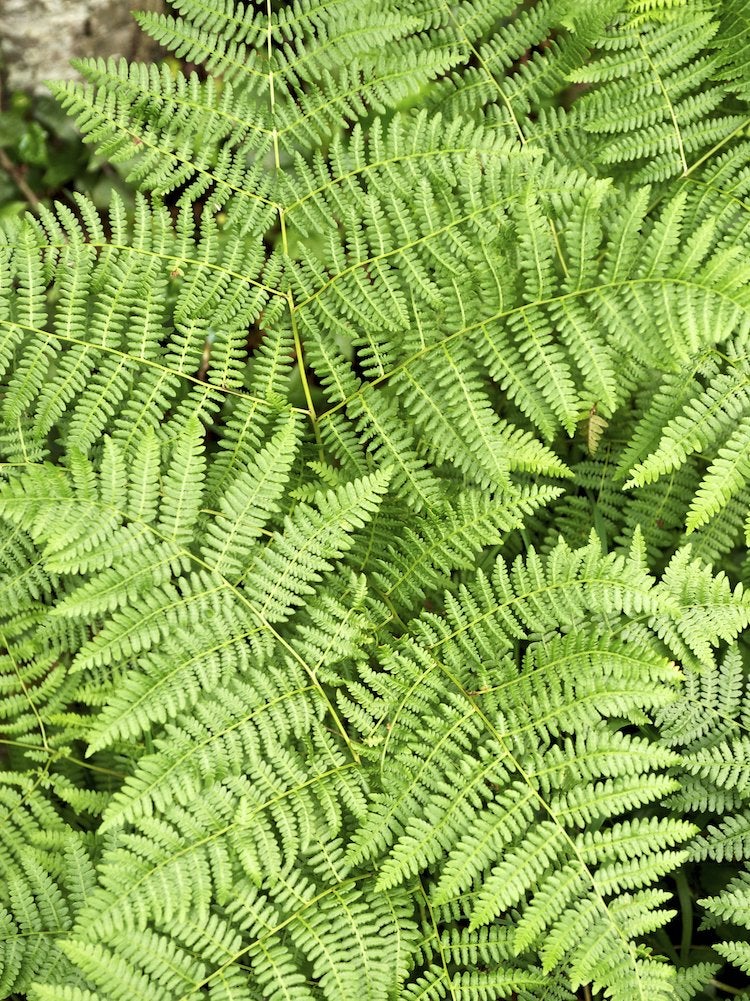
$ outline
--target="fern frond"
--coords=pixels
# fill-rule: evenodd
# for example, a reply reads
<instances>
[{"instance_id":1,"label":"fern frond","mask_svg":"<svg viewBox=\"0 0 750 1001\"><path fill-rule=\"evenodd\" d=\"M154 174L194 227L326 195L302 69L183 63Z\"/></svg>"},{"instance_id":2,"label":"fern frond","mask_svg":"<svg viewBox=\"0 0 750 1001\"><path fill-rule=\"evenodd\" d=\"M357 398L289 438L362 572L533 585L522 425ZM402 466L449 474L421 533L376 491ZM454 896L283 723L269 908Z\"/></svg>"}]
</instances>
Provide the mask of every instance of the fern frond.
<instances>
[{"instance_id":1,"label":"fern frond","mask_svg":"<svg viewBox=\"0 0 750 1001\"><path fill-rule=\"evenodd\" d=\"M656 181L687 173L696 152L731 135L742 122L741 116L720 113L726 91L716 80L719 61L714 51L714 39L719 27L712 4L700 2L682 6L680 16L642 19L623 14L597 42L597 57L569 77L576 82L596 86L574 104L571 125L595 137L590 156L606 167L628 163L634 181ZM628 113L623 112L624 93L628 93Z\"/></svg>"},{"instance_id":2,"label":"fern frond","mask_svg":"<svg viewBox=\"0 0 750 1001\"><path fill-rule=\"evenodd\" d=\"M605 976L615 997L646 988L667 997L668 979L661 982L654 966L621 950L623 939L659 925L667 915L654 913L664 895L639 889L679 863L685 854L672 851L696 830L688 824L618 825L617 816L676 789L673 778L658 772L676 760L620 737L590 746L582 735L587 712L625 717L671 702L669 667L653 643L634 656L631 673L615 642L608 657L600 639L603 622L592 627L598 640L588 644L580 633L555 642L555 630L574 627L577 608L591 616L638 615L650 600L651 584L634 552L629 563L602 557L595 544L574 553L562 545L550 555L546 568L535 556L515 566L510 579L500 564L491 583L483 579L449 604L445 626L427 615L410 638L385 655L386 673L370 677L380 703L379 724L389 723L381 757L381 787L349 853L353 862L379 858L378 886L386 890L421 872L435 881L430 897L438 907L469 892L471 928L478 928L515 907L522 908L517 952L539 947L548 972L568 956L573 986ZM618 603L597 607L598 579L615 572L622 588ZM519 640L529 644L524 666L519 675L507 653ZM598 834L579 843L574 831L596 822L605 824ZM651 682L636 681L648 660L655 673ZM643 755L643 779L633 775L639 753ZM619 893L611 907L603 902L611 892ZM639 858L635 880L629 854ZM564 776L576 775L576 786L569 787ZM565 752L552 738L565 739ZM490 659L480 671L480 656Z\"/></svg>"},{"instance_id":3,"label":"fern frond","mask_svg":"<svg viewBox=\"0 0 750 1001\"><path fill-rule=\"evenodd\" d=\"M261 599L258 603L259 615L270 621L284 621L293 607L301 603L304 595L312 593L312 582L319 580L321 573L332 568L331 560L343 554L352 544L351 533L360 528L372 517L387 486L389 474L387 470L319 496L318 510L304 505L298 506L293 517L286 520L283 535L277 536L252 564L245 578L246 588L252 594L259 594Z\"/></svg>"},{"instance_id":4,"label":"fern frond","mask_svg":"<svg viewBox=\"0 0 750 1001\"><path fill-rule=\"evenodd\" d=\"M178 59L152 66L82 59L83 80L53 88L91 142L139 188L101 211L81 195L0 227L0 994L37 1001L349 1001L574 1001L576 997L670 1001L697 996L719 964L694 960L690 907L703 910L702 945L747 971L747 873L724 868L750 859L750 706L746 681L750 399L748 389L750 182L743 0L457 0L296 0L292 3L175 0L169 14L139 14L140 23ZM679 909L680 958L664 931Z\"/></svg>"},{"instance_id":5,"label":"fern frond","mask_svg":"<svg viewBox=\"0 0 750 1001\"><path fill-rule=\"evenodd\" d=\"M248 556L266 523L280 511L278 502L287 480L294 457L295 439L295 423L291 422L268 441L268 445L259 451L253 462L234 478L228 491L219 501L220 515L206 527L210 543L202 548L203 557L217 572L229 577L241 576Z\"/></svg>"}]
</instances>

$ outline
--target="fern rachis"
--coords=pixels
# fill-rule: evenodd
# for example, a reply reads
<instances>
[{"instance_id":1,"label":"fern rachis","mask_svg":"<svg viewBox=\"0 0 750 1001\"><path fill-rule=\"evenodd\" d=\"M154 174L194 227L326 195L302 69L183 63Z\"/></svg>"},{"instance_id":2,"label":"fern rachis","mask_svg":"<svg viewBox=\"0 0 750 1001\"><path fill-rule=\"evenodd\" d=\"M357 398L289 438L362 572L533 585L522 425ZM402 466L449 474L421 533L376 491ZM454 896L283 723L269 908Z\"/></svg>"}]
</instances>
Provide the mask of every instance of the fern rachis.
<instances>
[{"instance_id":1,"label":"fern rachis","mask_svg":"<svg viewBox=\"0 0 750 1001\"><path fill-rule=\"evenodd\" d=\"M128 174L134 195L101 213L81 195L4 226L0 238L0 644L0 994L35 1001L345 1001L678 1000L747 971L747 872L694 891L707 951L693 950L684 886L704 864L750 859L746 668L750 486L747 342L750 331L748 77L736 26L748 23L747 0L591 0L422 2L175 0L170 15L139 14L141 26L196 71L82 60L83 82L54 87L90 142Z\"/></svg>"}]
</instances>

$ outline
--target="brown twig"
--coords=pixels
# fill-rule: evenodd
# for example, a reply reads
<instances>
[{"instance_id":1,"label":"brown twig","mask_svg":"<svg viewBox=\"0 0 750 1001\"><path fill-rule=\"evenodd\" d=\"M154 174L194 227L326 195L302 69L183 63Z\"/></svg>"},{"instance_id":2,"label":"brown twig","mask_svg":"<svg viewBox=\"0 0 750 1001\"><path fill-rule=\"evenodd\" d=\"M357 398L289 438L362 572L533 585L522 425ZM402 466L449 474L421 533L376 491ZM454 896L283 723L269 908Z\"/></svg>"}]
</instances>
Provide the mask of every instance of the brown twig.
<instances>
[{"instance_id":1,"label":"brown twig","mask_svg":"<svg viewBox=\"0 0 750 1001\"><path fill-rule=\"evenodd\" d=\"M40 205L40 200L27 183L23 175L23 169L9 158L4 149L0 148L0 166L8 175L24 197L28 201L32 208L36 209Z\"/></svg>"},{"instance_id":2,"label":"brown twig","mask_svg":"<svg viewBox=\"0 0 750 1001\"><path fill-rule=\"evenodd\" d=\"M201 381L206 381L208 371L210 365L212 342L208 339L206 339L203 350L199 370L197 374L197 379Z\"/></svg>"}]
</instances>

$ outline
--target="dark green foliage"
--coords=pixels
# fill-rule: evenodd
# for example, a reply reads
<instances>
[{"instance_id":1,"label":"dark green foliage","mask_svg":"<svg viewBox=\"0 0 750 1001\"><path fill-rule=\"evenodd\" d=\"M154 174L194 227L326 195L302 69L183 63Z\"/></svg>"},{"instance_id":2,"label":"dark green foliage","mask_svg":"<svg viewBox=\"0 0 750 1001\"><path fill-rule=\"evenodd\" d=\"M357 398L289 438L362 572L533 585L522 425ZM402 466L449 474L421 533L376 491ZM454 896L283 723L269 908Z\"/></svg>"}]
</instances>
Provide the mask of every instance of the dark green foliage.
<instances>
[{"instance_id":1,"label":"dark green foliage","mask_svg":"<svg viewBox=\"0 0 750 1001\"><path fill-rule=\"evenodd\" d=\"M50 95L31 96L27 93L3 89L0 93L0 220L11 220L28 208L42 202L48 205L55 199L69 199L74 191L84 192L99 208L106 208L115 191L127 199L131 197L130 189L124 180L121 171L113 167L84 145L74 124Z\"/></svg>"},{"instance_id":2,"label":"dark green foliage","mask_svg":"<svg viewBox=\"0 0 750 1001\"><path fill-rule=\"evenodd\" d=\"M0 246L0 592L0 995L37 1001L664 1001L722 996L750 971L750 705L747 695L747 547L750 535L749 91L745 0L538 0L263 2L176 0L170 16L141 15L142 27L201 74L113 62L83 62L84 82L54 88L97 151L129 174L134 202L113 195L105 212L81 194L6 226Z\"/></svg>"}]
</instances>

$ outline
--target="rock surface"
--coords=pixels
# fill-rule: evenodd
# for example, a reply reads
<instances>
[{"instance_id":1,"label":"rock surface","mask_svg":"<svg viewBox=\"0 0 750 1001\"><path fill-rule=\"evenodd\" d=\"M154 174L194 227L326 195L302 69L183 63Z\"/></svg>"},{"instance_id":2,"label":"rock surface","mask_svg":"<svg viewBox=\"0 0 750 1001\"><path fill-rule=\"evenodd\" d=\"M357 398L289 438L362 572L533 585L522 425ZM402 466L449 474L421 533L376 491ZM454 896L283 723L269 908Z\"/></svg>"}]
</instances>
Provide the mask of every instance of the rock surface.
<instances>
[{"instance_id":1,"label":"rock surface","mask_svg":"<svg viewBox=\"0 0 750 1001\"><path fill-rule=\"evenodd\" d=\"M70 59L83 56L123 56L129 59L147 59L154 56L157 47L139 28L131 14L132 10L160 10L163 6L162 0L0 0L0 53L6 84L10 90L24 90L34 93L44 93L44 80L75 78L76 74L70 65Z\"/></svg>"}]
</instances>

